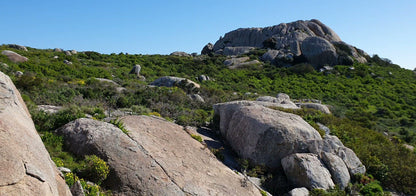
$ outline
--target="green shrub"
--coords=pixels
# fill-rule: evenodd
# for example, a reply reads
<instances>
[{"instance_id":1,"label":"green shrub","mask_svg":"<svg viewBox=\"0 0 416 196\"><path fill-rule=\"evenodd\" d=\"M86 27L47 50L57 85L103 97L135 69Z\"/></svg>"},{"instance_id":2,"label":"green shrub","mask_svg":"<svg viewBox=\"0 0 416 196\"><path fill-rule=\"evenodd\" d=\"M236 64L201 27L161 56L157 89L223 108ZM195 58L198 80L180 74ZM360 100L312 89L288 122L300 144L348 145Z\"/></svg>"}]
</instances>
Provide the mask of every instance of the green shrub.
<instances>
[{"instance_id":1,"label":"green shrub","mask_svg":"<svg viewBox=\"0 0 416 196\"><path fill-rule=\"evenodd\" d=\"M81 170L80 172L80 176L98 184L100 184L106 179L109 172L109 168L106 162L100 158L95 155L89 155L85 156L85 164Z\"/></svg>"},{"instance_id":2,"label":"green shrub","mask_svg":"<svg viewBox=\"0 0 416 196\"><path fill-rule=\"evenodd\" d=\"M203 142L203 140L201 136L193 134L191 134L191 137L196 140L200 142Z\"/></svg>"},{"instance_id":3,"label":"green shrub","mask_svg":"<svg viewBox=\"0 0 416 196\"><path fill-rule=\"evenodd\" d=\"M114 119L110 120L110 123L114 125L120 129L121 129L123 133L128 134L129 132L125 127L122 121L118 119Z\"/></svg>"},{"instance_id":4,"label":"green shrub","mask_svg":"<svg viewBox=\"0 0 416 196\"><path fill-rule=\"evenodd\" d=\"M379 183L375 181L367 184L360 190L360 194L361 193L366 196L374 196L383 195L383 190Z\"/></svg>"}]
</instances>

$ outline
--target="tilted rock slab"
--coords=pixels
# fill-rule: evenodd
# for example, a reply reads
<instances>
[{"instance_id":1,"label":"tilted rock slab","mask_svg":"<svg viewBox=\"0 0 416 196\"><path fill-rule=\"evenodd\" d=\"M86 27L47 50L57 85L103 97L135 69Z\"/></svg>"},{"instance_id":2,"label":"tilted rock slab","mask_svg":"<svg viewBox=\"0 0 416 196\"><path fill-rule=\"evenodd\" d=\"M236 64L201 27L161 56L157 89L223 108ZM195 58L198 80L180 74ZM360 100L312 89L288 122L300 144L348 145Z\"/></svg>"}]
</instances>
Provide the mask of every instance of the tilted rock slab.
<instances>
[{"instance_id":1,"label":"tilted rock slab","mask_svg":"<svg viewBox=\"0 0 416 196\"><path fill-rule=\"evenodd\" d=\"M323 189L327 189L331 188L335 186L331 178L331 174L321 162L316 154L308 153L298 153L285 157L282 161L282 165L285 173L289 180L298 186L303 186L311 190L318 188Z\"/></svg>"},{"instance_id":2,"label":"tilted rock slab","mask_svg":"<svg viewBox=\"0 0 416 196\"><path fill-rule=\"evenodd\" d=\"M115 195L260 195L259 191L250 182L243 188L242 184L244 177L240 176L219 162L211 152L199 142L193 139L184 131L182 126L158 118L146 116L126 116L121 119L126 129L130 131L128 136L115 126L104 122L87 119L77 119L57 131L64 136L65 144L71 152L80 155L95 154L108 162L111 170L104 185L114 191Z\"/></svg>"},{"instance_id":3,"label":"tilted rock slab","mask_svg":"<svg viewBox=\"0 0 416 196\"><path fill-rule=\"evenodd\" d=\"M8 76L0 72L0 165L0 195L71 195L69 189L57 168L51 159L36 130L27 108L18 91Z\"/></svg>"},{"instance_id":4,"label":"tilted rock slab","mask_svg":"<svg viewBox=\"0 0 416 196\"><path fill-rule=\"evenodd\" d=\"M255 164L261 164L274 169L280 168L281 164L281 159L291 154L299 152L308 152L307 140L322 140L320 134L311 126L300 117L296 115L275 110L256 104L256 102L242 101L235 101L233 102L223 103L214 105L215 118L219 121L219 128L221 133L240 157L252 160Z\"/></svg>"},{"instance_id":5,"label":"tilted rock slab","mask_svg":"<svg viewBox=\"0 0 416 196\"><path fill-rule=\"evenodd\" d=\"M11 61L15 63L20 63L25 62L29 59L28 58L21 55L15 52L8 50L3 50L1 54L4 55L6 55L9 59Z\"/></svg>"}]
</instances>

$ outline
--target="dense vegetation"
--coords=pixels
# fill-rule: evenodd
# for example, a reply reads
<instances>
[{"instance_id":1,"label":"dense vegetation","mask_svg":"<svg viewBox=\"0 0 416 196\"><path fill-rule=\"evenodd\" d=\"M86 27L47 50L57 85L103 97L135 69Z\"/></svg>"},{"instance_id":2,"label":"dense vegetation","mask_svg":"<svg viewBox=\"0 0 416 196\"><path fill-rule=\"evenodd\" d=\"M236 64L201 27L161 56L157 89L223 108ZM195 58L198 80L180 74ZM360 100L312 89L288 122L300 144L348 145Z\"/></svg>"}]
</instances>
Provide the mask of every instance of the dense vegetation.
<instances>
[{"instance_id":1,"label":"dense vegetation","mask_svg":"<svg viewBox=\"0 0 416 196\"><path fill-rule=\"evenodd\" d=\"M332 106L333 115L310 114L304 116L308 121L325 123L346 145L354 150L366 166L369 173L385 187L416 195L416 154L403 147L404 143L416 146L416 76L414 72L402 68L376 56L368 59L370 63L350 66L337 65L334 69L321 72L316 71L311 65L301 64L288 68L278 68L270 64L258 65L232 70L223 65L224 56L207 56L185 57L158 55L101 54L94 52L85 52L68 56L61 52L28 48L28 51L15 51L30 59L26 62L17 64L9 61L6 56L0 54L0 61L8 66L0 65L0 70L11 77L22 94L31 111L35 124L55 162L62 161L64 166L78 172L80 176L92 181L93 176L82 175L81 169L87 164L84 157L73 157L62 149L62 139L50 132L68 122L86 115L101 119L111 114L124 113L158 115L183 125L203 126L212 120L212 104L239 99L253 99L261 95L275 95L281 91L296 99L318 99ZM207 75L214 80L200 82L201 88L197 91L181 87L168 88L164 87L157 88L146 86L152 81L161 76L174 76L187 78L195 81L198 76L203 74ZM35 106L45 104L64 106L67 109L55 114L48 114L37 110ZM147 78L144 82L133 75L128 72L136 64L140 64L142 68L140 74ZM196 93L203 96L205 103L190 99L187 95ZM100 81L95 78L104 78L113 80L120 85ZM16 71L23 71L23 76L15 76ZM255 59L259 57L254 53L249 57ZM14 50L2 45L0 49ZM125 90L116 90L122 86ZM64 60L72 62L66 64Z\"/></svg>"}]
</instances>

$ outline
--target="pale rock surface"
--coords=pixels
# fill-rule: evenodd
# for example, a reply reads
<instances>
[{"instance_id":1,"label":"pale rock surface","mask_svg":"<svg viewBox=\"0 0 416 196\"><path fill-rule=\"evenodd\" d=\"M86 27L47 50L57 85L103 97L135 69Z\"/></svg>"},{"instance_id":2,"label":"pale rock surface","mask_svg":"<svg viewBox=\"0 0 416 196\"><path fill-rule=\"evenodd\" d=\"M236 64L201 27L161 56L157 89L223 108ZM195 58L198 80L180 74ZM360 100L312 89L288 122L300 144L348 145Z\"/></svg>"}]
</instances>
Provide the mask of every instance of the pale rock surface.
<instances>
[{"instance_id":1,"label":"pale rock surface","mask_svg":"<svg viewBox=\"0 0 416 196\"><path fill-rule=\"evenodd\" d=\"M22 99L19 92L14 85L8 76L0 72L0 157L0 195L71 195L69 189L57 168L51 159L38 134L25 104Z\"/></svg>"},{"instance_id":2,"label":"pale rock surface","mask_svg":"<svg viewBox=\"0 0 416 196\"><path fill-rule=\"evenodd\" d=\"M209 44L205 45L201 52L202 55L207 55L212 54L213 50L213 44L211 43L207 43Z\"/></svg>"},{"instance_id":3,"label":"pale rock surface","mask_svg":"<svg viewBox=\"0 0 416 196\"><path fill-rule=\"evenodd\" d=\"M316 103L299 103L299 106L302 108L308 108L318 110L325 114L331 114L331 112L328 107L328 106L322 104Z\"/></svg>"},{"instance_id":4,"label":"pale rock surface","mask_svg":"<svg viewBox=\"0 0 416 196\"><path fill-rule=\"evenodd\" d=\"M20 50L27 51L28 51L26 47L24 46L19 45L15 44L8 44L8 47Z\"/></svg>"},{"instance_id":5,"label":"pale rock surface","mask_svg":"<svg viewBox=\"0 0 416 196\"><path fill-rule=\"evenodd\" d=\"M173 52L169 55L177 56L186 57L190 57L191 55L185 52L181 51L176 51L174 52Z\"/></svg>"},{"instance_id":6,"label":"pale rock surface","mask_svg":"<svg viewBox=\"0 0 416 196\"><path fill-rule=\"evenodd\" d=\"M164 120L147 116L126 116L121 119L127 129L131 131L130 137L144 148L165 171L172 181L183 190L185 194L196 195L260 195L259 190L253 184L248 183L243 187L241 182L243 178L217 160L210 150L191 137L185 132L183 127Z\"/></svg>"},{"instance_id":7,"label":"pale rock surface","mask_svg":"<svg viewBox=\"0 0 416 196\"><path fill-rule=\"evenodd\" d=\"M309 192L307 188L303 187L302 188L298 188L292 189L289 193L288 192L289 196L309 196Z\"/></svg>"},{"instance_id":8,"label":"pale rock surface","mask_svg":"<svg viewBox=\"0 0 416 196\"><path fill-rule=\"evenodd\" d=\"M62 106L46 105L38 105L37 108L38 106L38 110L40 110L50 114L53 114L58 112L63 108Z\"/></svg>"},{"instance_id":9,"label":"pale rock surface","mask_svg":"<svg viewBox=\"0 0 416 196\"><path fill-rule=\"evenodd\" d=\"M319 133L300 117L296 115L275 110L260 105L255 102L243 101L234 101L232 102L222 103L214 105L214 114L219 121L219 127L220 131L223 136L240 157L252 160L256 164L261 164L274 169L279 169L281 165L281 159L291 154L299 152L308 152L308 140L321 140Z\"/></svg>"},{"instance_id":10,"label":"pale rock surface","mask_svg":"<svg viewBox=\"0 0 416 196\"><path fill-rule=\"evenodd\" d=\"M133 67L129 73L130 74L134 74L138 77L140 77L141 66L138 64L137 64L134 66Z\"/></svg>"},{"instance_id":11,"label":"pale rock surface","mask_svg":"<svg viewBox=\"0 0 416 196\"><path fill-rule=\"evenodd\" d=\"M225 47L223 51L223 55L230 56L236 56L249 53L250 51L255 49L255 47Z\"/></svg>"},{"instance_id":12,"label":"pale rock surface","mask_svg":"<svg viewBox=\"0 0 416 196\"><path fill-rule=\"evenodd\" d=\"M316 154L308 153L297 153L288 156L282 159L282 163L283 169L288 179L296 185L305 187L311 190L316 188L327 189L331 188L335 186L331 178L331 174L325 167L318 158Z\"/></svg>"},{"instance_id":13,"label":"pale rock surface","mask_svg":"<svg viewBox=\"0 0 416 196\"><path fill-rule=\"evenodd\" d=\"M319 37L309 37L302 41L301 49L303 54L311 64L316 65L323 65L327 64L329 65L333 65L337 64L338 60L337 62L338 56L335 47L327 40L323 38Z\"/></svg>"},{"instance_id":14,"label":"pale rock surface","mask_svg":"<svg viewBox=\"0 0 416 196\"><path fill-rule=\"evenodd\" d=\"M350 181L350 175L347 167L342 159L336 155L332 153L323 152L322 155L322 160L326 166L326 167L330 172L334 183L339 185L341 189L343 189L348 186L348 184Z\"/></svg>"},{"instance_id":15,"label":"pale rock surface","mask_svg":"<svg viewBox=\"0 0 416 196\"><path fill-rule=\"evenodd\" d=\"M172 87L177 85L181 83L181 82L185 82L185 86L189 86L192 88L200 88L200 85L188 79L184 78L177 77L171 76L165 76L160 78L159 78L152 82L151 85L158 86Z\"/></svg>"},{"instance_id":16,"label":"pale rock surface","mask_svg":"<svg viewBox=\"0 0 416 196\"><path fill-rule=\"evenodd\" d=\"M25 62L29 59L17 53L9 50L3 50L1 54L7 56L9 60L15 63L20 63Z\"/></svg>"}]
</instances>

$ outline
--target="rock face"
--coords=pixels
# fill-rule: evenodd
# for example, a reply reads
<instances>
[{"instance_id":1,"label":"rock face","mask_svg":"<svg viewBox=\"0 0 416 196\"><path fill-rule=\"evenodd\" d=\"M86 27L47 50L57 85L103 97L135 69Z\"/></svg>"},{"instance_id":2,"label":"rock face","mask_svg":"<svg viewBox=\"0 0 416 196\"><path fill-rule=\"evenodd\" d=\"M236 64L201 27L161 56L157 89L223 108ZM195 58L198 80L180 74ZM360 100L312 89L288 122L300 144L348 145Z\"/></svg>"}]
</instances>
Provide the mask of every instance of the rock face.
<instances>
[{"instance_id":1,"label":"rock face","mask_svg":"<svg viewBox=\"0 0 416 196\"><path fill-rule=\"evenodd\" d=\"M309 108L321 111L323 113L327 114L331 114L330 110L329 110L328 106L322 104L316 103L299 103L299 106L303 108Z\"/></svg>"},{"instance_id":2,"label":"rock face","mask_svg":"<svg viewBox=\"0 0 416 196\"><path fill-rule=\"evenodd\" d=\"M169 76L165 76L160 78L159 78L152 82L151 85L160 86L171 87L179 85L184 82L183 86L184 85L191 88L200 88L200 85L188 79L177 77Z\"/></svg>"},{"instance_id":3,"label":"rock face","mask_svg":"<svg viewBox=\"0 0 416 196\"><path fill-rule=\"evenodd\" d=\"M301 188L296 188L292 190L288 193L289 195L290 196L309 196L309 192L307 188L303 187Z\"/></svg>"},{"instance_id":4,"label":"rock face","mask_svg":"<svg viewBox=\"0 0 416 196\"><path fill-rule=\"evenodd\" d=\"M26 51L28 51L26 47L24 46L19 45L15 44L8 44L8 47L15 49Z\"/></svg>"},{"instance_id":5,"label":"rock face","mask_svg":"<svg viewBox=\"0 0 416 196\"><path fill-rule=\"evenodd\" d=\"M202 55L209 55L213 53L213 44L211 43L207 43L209 44L205 45L201 52Z\"/></svg>"},{"instance_id":6,"label":"rock face","mask_svg":"<svg viewBox=\"0 0 416 196\"><path fill-rule=\"evenodd\" d=\"M69 190L55 165L51 159L39 136L36 131L35 127L26 106L17 90L8 76L0 72L0 144L0 174L0 195L71 195Z\"/></svg>"},{"instance_id":7,"label":"rock face","mask_svg":"<svg viewBox=\"0 0 416 196\"><path fill-rule=\"evenodd\" d=\"M262 164L268 167L278 169L281 165L281 159L291 154L299 152L307 152L307 140L321 140L319 133L299 116L267 108L252 102L242 101L231 102L214 105L214 109L215 115L219 117L219 126L221 134L224 136L234 150L243 158L249 159L258 165Z\"/></svg>"},{"instance_id":8,"label":"rock face","mask_svg":"<svg viewBox=\"0 0 416 196\"><path fill-rule=\"evenodd\" d=\"M366 62L365 56L369 56L364 52L343 42L335 32L328 27L317 20L313 20L299 21L288 23L284 23L274 26L262 28L241 28L227 33L214 44L212 51L218 54L229 55L239 55L247 53L251 50L256 49L270 49L267 53L263 55L262 59L266 61L271 61L277 64L284 63L299 63L299 59L306 59L306 61L316 66L322 66L326 64L331 65L342 63L352 64L356 60L359 62ZM293 60L298 59L298 61Z\"/></svg>"},{"instance_id":9,"label":"rock face","mask_svg":"<svg viewBox=\"0 0 416 196\"><path fill-rule=\"evenodd\" d=\"M315 154L307 153L297 153L286 157L282 161L282 165L285 173L289 180L298 186L302 186L312 190L318 188L323 189L327 189L331 188L335 186L331 178L331 175Z\"/></svg>"},{"instance_id":10,"label":"rock face","mask_svg":"<svg viewBox=\"0 0 416 196\"><path fill-rule=\"evenodd\" d=\"M171 55L175 56L190 57L191 55L185 52L180 51L176 51L170 54Z\"/></svg>"},{"instance_id":11,"label":"rock face","mask_svg":"<svg viewBox=\"0 0 416 196\"><path fill-rule=\"evenodd\" d=\"M126 116L121 119L125 127L129 132L129 137L115 126L104 122L87 119L79 119L67 124L57 132L64 136L65 143L71 152L80 155L95 154L108 162L111 171L104 185L112 189L116 195L238 195L242 193L246 195L260 195L259 191L250 182L244 187L241 182L243 178L222 164L200 143L192 138L184 131L183 127L159 118L144 116Z\"/></svg>"},{"instance_id":12,"label":"rock face","mask_svg":"<svg viewBox=\"0 0 416 196\"><path fill-rule=\"evenodd\" d=\"M5 55L9 58L9 60L15 63L20 63L25 62L29 59L25 57L20 55L15 52L9 50L5 50L0 54Z\"/></svg>"},{"instance_id":13,"label":"rock face","mask_svg":"<svg viewBox=\"0 0 416 196\"><path fill-rule=\"evenodd\" d=\"M242 158L251 160L254 164L263 165L281 173L285 173L287 178L293 183L292 185L296 187L304 186L310 189L319 188L327 189L333 187L336 183L342 188L346 187L350 181L351 176L358 173L365 174L365 168L354 152L350 149L344 146L336 136L328 135L331 130L327 130L327 135L322 139L318 132L307 123L299 116L272 109L269 108L287 106L287 108L296 107L287 94L279 93L277 97L272 97L268 96L260 97L255 101L236 101L214 105L214 120L221 134L227 141L237 154Z\"/></svg>"}]
</instances>

